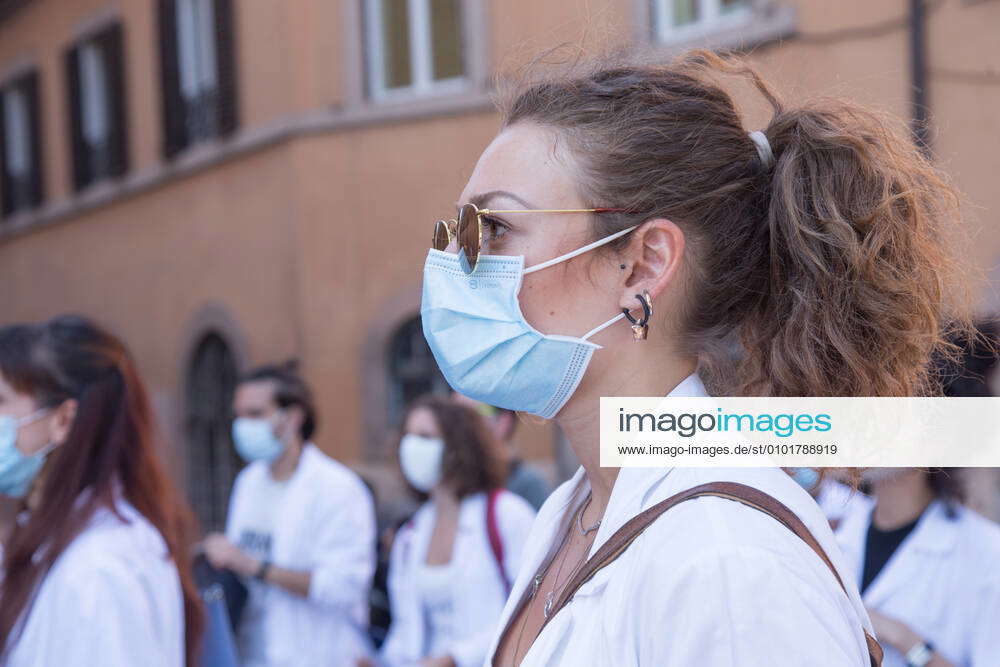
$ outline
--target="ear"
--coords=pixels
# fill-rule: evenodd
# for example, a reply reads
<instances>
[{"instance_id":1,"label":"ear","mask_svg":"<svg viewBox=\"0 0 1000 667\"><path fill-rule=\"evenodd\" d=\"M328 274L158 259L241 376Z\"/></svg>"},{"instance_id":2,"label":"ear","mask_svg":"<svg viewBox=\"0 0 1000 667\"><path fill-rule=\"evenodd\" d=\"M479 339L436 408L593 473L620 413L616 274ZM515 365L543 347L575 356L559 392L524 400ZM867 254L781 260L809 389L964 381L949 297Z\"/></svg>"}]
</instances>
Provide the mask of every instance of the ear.
<instances>
[{"instance_id":1,"label":"ear","mask_svg":"<svg viewBox=\"0 0 1000 667\"><path fill-rule=\"evenodd\" d=\"M667 288L675 278L679 268L685 245L685 237L680 227L670 220L660 218L646 221L630 235L628 245L621 255L625 267L619 307L634 310L641 307L635 295L648 291L653 300Z\"/></svg>"},{"instance_id":2,"label":"ear","mask_svg":"<svg viewBox=\"0 0 1000 667\"><path fill-rule=\"evenodd\" d=\"M49 433L48 431L49 442L56 446L60 446L65 442L69 435L76 418L78 407L78 401L75 399L67 399L53 410L53 414L49 422Z\"/></svg>"}]
</instances>

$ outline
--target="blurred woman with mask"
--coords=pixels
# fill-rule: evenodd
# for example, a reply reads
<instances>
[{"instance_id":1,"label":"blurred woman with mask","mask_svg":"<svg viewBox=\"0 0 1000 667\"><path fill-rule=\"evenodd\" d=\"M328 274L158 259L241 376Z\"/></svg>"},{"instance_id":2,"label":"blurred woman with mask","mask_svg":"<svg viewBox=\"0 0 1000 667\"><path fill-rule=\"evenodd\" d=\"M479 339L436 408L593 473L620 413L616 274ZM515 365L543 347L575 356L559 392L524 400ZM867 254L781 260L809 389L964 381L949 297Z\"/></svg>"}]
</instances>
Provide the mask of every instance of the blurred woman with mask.
<instances>
[{"instance_id":1,"label":"blurred woman with mask","mask_svg":"<svg viewBox=\"0 0 1000 667\"><path fill-rule=\"evenodd\" d=\"M886 652L884 667L984 667L996 665L1000 654L1000 527L963 506L957 469L872 468L862 473L873 494L870 502L852 505L836 532L851 572L860 583L862 597Z\"/></svg>"},{"instance_id":2,"label":"blurred woman with mask","mask_svg":"<svg viewBox=\"0 0 1000 667\"><path fill-rule=\"evenodd\" d=\"M392 622L380 657L387 666L456 667L481 667L511 584L518 571L522 549L535 514L530 505L517 495L502 489L503 473L488 426L472 408L452 402L447 397L427 397L411 404L404 417L398 458L404 477L416 493L427 500L398 532L390 556L389 581Z\"/></svg>"},{"instance_id":3,"label":"blurred woman with mask","mask_svg":"<svg viewBox=\"0 0 1000 667\"><path fill-rule=\"evenodd\" d=\"M189 513L168 478L157 455L152 410L131 356L119 340L86 319L65 315L41 324L19 324L0 329L0 493L19 503L19 516L5 527L2 583L0 587L0 635L3 639L2 664L14 667L39 665L132 667L136 665L171 667L195 664L202 623L202 607L190 573L185 528Z\"/></svg>"},{"instance_id":4,"label":"blurred woman with mask","mask_svg":"<svg viewBox=\"0 0 1000 667\"><path fill-rule=\"evenodd\" d=\"M599 62L548 78L523 80L501 101L501 131L484 151L461 194L457 219L437 223L424 270L422 324L432 352L453 389L478 401L557 420L583 467L546 500L530 533L521 568L488 655L493 665L710 667L738 665L801 665L838 667L877 664L881 651L871 636L871 624L823 514L808 493L780 468L613 468L600 466L600 396L706 396L702 371L721 394L760 396L898 396L924 392L929 359L951 317L942 282L954 264L940 240L958 217L950 189L901 130L857 106L832 99L789 109L748 65L700 51L676 63ZM763 130L749 131L721 82L727 73L743 75L772 104L775 113Z\"/></svg>"}]
</instances>

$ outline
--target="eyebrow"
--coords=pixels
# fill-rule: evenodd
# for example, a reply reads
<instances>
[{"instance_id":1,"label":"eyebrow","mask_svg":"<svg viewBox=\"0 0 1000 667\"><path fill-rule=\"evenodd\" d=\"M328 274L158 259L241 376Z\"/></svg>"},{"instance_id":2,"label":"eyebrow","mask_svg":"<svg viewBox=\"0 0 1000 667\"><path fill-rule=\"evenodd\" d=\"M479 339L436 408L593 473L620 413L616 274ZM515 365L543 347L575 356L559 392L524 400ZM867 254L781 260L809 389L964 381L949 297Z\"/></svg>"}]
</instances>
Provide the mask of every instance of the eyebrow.
<instances>
[{"instance_id":1,"label":"eyebrow","mask_svg":"<svg viewBox=\"0 0 1000 667\"><path fill-rule=\"evenodd\" d=\"M495 190L484 193L478 194L470 198L469 202L474 204L480 208L490 208L486 205L492 200L498 198L506 198L516 202L526 209L535 209L536 207L517 195L511 192L503 190ZM456 204L456 208L460 208L461 204Z\"/></svg>"}]
</instances>

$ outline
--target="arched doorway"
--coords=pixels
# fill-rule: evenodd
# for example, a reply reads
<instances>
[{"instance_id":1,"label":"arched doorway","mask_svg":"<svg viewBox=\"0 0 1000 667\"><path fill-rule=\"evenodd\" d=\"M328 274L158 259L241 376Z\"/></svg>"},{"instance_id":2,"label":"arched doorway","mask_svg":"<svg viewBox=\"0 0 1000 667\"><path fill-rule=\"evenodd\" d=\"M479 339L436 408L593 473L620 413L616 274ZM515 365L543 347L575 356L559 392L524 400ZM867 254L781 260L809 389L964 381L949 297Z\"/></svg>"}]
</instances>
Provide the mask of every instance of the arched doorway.
<instances>
[{"instance_id":1,"label":"arched doorway","mask_svg":"<svg viewBox=\"0 0 1000 667\"><path fill-rule=\"evenodd\" d=\"M187 444L187 482L189 499L204 531L222 530L224 526L230 490L242 463L236 454L231 441L232 399L238 377L237 365L230 347L219 333L209 333L198 342L188 366L185 385L186 409L185 431Z\"/></svg>"}]
</instances>

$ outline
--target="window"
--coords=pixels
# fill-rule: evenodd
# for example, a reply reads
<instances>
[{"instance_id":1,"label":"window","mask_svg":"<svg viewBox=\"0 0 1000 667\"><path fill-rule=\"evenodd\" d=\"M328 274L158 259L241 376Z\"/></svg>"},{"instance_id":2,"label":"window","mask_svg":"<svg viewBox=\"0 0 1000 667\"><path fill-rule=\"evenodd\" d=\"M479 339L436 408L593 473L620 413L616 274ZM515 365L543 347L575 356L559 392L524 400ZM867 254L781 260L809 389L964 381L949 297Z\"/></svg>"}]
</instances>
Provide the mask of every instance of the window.
<instances>
[{"instance_id":1,"label":"window","mask_svg":"<svg viewBox=\"0 0 1000 667\"><path fill-rule=\"evenodd\" d=\"M461 0L366 0L366 10L369 94L375 98L384 98L401 94L420 94L457 91L465 87L467 70L463 34L463 13Z\"/></svg>"},{"instance_id":2,"label":"window","mask_svg":"<svg viewBox=\"0 0 1000 667\"><path fill-rule=\"evenodd\" d=\"M161 74L163 94L163 153L168 159L190 145L210 138L227 135L234 131L237 123L233 21L231 0L159 0Z\"/></svg>"},{"instance_id":3,"label":"window","mask_svg":"<svg viewBox=\"0 0 1000 667\"><path fill-rule=\"evenodd\" d=\"M668 42L689 38L748 19L752 14L752 0L654 0L653 7L654 31L659 41Z\"/></svg>"},{"instance_id":4,"label":"window","mask_svg":"<svg viewBox=\"0 0 1000 667\"><path fill-rule=\"evenodd\" d=\"M237 367L231 349L220 335L212 333L202 338L193 355L187 372L186 389L187 483L190 501L203 531L216 531L224 529L229 495L234 480L242 465L231 442L232 401L237 381Z\"/></svg>"},{"instance_id":5,"label":"window","mask_svg":"<svg viewBox=\"0 0 1000 667\"><path fill-rule=\"evenodd\" d=\"M105 178L119 176L127 172L128 156L125 99L123 47L123 36L121 24L115 24L79 43L67 52L65 65L69 92L73 163L73 188L79 190Z\"/></svg>"},{"instance_id":6,"label":"window","mask_svg":"<svg viewBox=\"0 0 1000 667\"><path fill-rule=\"evenodd\" d=\"M388 365L390 380L387 423L394 424L401 418L405 406L419 396L429 393L447 394L450 389L439 369L423 335L421 320L419 316L402 323L390 340L388 354Z\"/></svg>"},{"instance_id":7,"label":"window","mask_svg":"<svg viewBox=\"0 0 1000 667\"><path fill-rule=\"evenodd\" d=\"M40 204L43 198L40 137L39 124L38 73L33 71L22 75L0 88L0 198L0 214L7 216L17 212L34 208Z\"/></svg>"}]
</instances>

